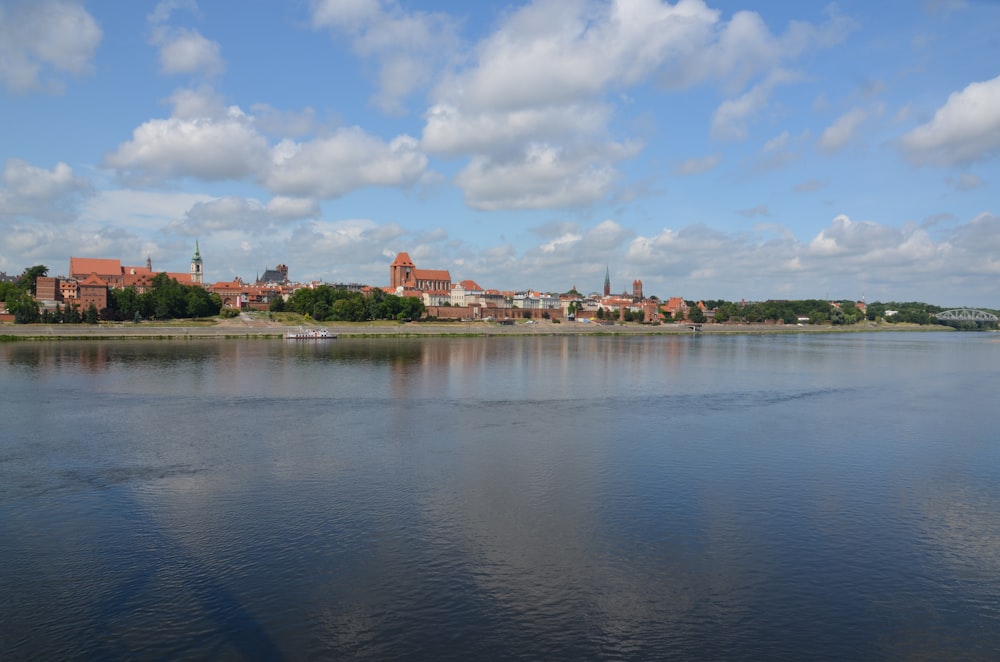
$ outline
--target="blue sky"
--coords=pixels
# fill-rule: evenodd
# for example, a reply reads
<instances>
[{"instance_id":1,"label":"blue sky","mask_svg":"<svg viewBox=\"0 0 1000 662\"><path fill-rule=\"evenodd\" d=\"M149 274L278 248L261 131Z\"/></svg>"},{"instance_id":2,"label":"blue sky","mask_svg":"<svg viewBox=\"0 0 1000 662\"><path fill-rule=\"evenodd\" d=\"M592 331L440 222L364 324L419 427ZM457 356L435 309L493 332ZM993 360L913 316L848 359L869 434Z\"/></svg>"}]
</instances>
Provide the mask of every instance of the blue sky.
<instances>
[{"instance_id":1,"label":"blue sky","mask_svg":"<svg viewBox=\"0 0 1000 662\"><path fill-rule=\"evenodd\" d=\"M198 240L209 280L247 279L284 262L294 280L388 284L388 266L397 251L408 251L418 267L449 269L454 280L473 279L490 288L598 291L609 267L615 292L642 278L647 294L715 299L817 298L921 301L1000 308L1000 2L964 0L811 3L795 2L538 0L531 2L407 2L391 0L88 2L73 0L0 0L0 269L12 274L37 263L64 274L71 256L113 258L183 272Z\"/></svg>"}]
</instances>

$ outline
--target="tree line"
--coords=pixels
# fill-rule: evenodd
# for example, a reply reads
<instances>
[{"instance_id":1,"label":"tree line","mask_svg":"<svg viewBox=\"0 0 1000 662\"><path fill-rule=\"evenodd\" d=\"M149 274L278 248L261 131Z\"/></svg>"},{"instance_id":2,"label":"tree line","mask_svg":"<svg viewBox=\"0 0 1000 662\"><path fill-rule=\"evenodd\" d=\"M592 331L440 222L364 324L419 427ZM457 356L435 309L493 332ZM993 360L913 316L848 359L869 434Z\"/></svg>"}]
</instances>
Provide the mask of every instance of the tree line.
<instances>
[{"instance_id":1,"label":"tree line","mask_svg":"<svg viewBox=\"0 0 1000 662\"><path fill-rule=\"evenodd\" d=\"M287 301L277 298L271 300L269 308L270 312L294 312L308 316L317 321L334 321L357 322L373 320L419 320L424 316L426 309L422 301L416 297L402 297L387 293L380 289L374 287L367 296L360 292L323 285L313 288L301 288L294 291Z\"/></svg>"},{"instance_id":2,"label":"tree line","mask_svg":"<svg viewBox=\"0 0 1000 662\"><path fill-rule=\"evenodd\" d=\"M54 310L41 310L36 298L36 278L47 276L48 268L43 265L37 265L26 270L15 283L0 283L0 301L5 301L8 311L13 314L15 323L90 323L95 324L99 321L139 321L145 319L166 320L180 318L198 318L209 317L219 314L222 306L220 297L207 291L200 286L183 284L163 273L157 274L141 294L134 286L109 290L107 306L99 309L93 303L85 309L71 300L57 305Z\"/></svg>"}]
</instances>

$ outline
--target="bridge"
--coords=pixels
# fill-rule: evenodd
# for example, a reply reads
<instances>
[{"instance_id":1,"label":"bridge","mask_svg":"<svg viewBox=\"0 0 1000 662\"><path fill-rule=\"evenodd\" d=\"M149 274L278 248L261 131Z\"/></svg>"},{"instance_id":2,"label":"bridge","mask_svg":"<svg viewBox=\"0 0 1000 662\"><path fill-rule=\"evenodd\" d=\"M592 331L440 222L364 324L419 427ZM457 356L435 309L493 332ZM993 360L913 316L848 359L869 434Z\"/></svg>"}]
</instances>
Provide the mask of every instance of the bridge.
<instances>
[{"instance_id":1,"label":"bridge","mask_svg":"<svg viewBox=\"0 0 1000 662\"><path fill-rule=\"evenodd\" d=\"M936 319L944 321L971 321L980 322L997 323L998 319L996 315L980 310L965 308L944 311L935 315Z\"/></svg>"}]
</instances>

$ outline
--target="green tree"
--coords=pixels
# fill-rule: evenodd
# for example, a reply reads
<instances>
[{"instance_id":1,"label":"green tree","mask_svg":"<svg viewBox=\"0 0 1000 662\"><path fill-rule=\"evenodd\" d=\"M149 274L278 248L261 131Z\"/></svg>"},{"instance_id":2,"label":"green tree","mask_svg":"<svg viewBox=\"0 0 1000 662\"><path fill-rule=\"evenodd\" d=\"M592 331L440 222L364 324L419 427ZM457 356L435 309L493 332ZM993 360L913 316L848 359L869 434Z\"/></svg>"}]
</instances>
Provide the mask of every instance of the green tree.
<instances>
[{"instance_id":1,"label":"green tree","mask_svg":"<svg viewBox=\"0 0 1000 662\"><path fill-rule=\"evenodd\" d=\"M78 304L74 303L68 303L64 309L63 314L63 322L71 324L78 324L82 322L82 316L80 313L80 308Z\"/></svg>"},{"instance_id":2,"label":"green tree","mask_svg":"<svg viewBox=\"0 0 1000 662\"><path fill-rule=\"evenodd\" d=\"M15 283L5 282L0 282L0 301L6 302L19 295L22 290L19 289Z\"/></svg>"},{"instance_id":3,"label":"green tree","mask_svg":"<svg viewBox=\"0 0 1000 662\"><path fill-rule=\"evenodd\" d=\"M98 311L95 304L91 303L88 307L84 313L83 318L83 322L89 324L97 324L99 318Z\"/></svg>"},{"instance_id":4,"label":"green tree","mask_svg":"<svg viewBox=\"0 0 1000 662\"><path fill-rule=\"evenodd\" d=\"M704 313L701 308L696 305L689 308L688 314L688 318L692 323L697 324L701 324L706 321L706 317Z\"/></svg>"},{"instance_id":5,"label":"green tree","mask_svg":"<svg viewBox=\"0 0 1000 662\"><path fill-rule=\"evenodd\" d=\"M45 277L48 272L48 267L44 265L36 265L26 269L18 279L17 284L20 289L30 292L33 297L36 293L36 282L38 277Z\"/></svg>"},{"instance_id":6,"label":"green tree","mask_svg":"<svg viewBox=\"0 0 1000 662\"><path fill-rule=\"evenodd\" d=\"M38 302L26 291L22 291L18 296L9 298L6 303L8 311L14 315L14 322L18 324L28 324L38 322L40 318Z\"/></svg>"},{"instance_id":7,"label":"green tree","mask_svg":"<svg viewBox=\"0 0 1000 662\"><path fill-rule=\"evenodd\" d=\"M402 320L418 320L422 318L426 311L426 307L420 298L416 297L402 297L400 301L400 309L397 315L397 319Z\"/></svg>"}]
</instances>

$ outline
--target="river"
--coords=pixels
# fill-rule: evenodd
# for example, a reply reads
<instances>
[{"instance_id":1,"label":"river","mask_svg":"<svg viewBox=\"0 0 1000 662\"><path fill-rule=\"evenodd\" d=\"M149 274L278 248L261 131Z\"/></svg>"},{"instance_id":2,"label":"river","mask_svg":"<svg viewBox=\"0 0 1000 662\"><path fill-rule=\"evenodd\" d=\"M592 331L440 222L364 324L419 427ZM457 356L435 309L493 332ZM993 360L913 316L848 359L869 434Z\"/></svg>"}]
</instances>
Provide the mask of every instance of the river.
<instances>
[{"instance_id":1,"label":"river","mask_svg":"<svg viewBox=\"0 0 1000 662\"><path fill-rule=\"evenodd\" d=\"M387 659L396 660L545 659L1000 659L1000 448L996 404L1000 335L989 333L879 333L818 335L346 339L328 341L232 340L10 342L0 349L0 659Z\"/></svg>"}]
</instances>

